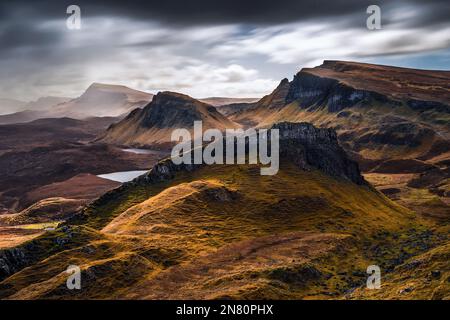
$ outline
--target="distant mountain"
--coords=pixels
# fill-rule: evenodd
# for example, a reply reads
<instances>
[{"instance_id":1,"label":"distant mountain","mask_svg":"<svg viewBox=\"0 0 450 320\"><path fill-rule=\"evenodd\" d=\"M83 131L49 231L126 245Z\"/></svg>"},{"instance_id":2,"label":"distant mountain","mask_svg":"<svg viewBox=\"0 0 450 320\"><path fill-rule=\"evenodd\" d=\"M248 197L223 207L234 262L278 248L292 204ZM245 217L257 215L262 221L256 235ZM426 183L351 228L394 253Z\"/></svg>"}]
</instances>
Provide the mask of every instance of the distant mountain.
<instances>
[{"instance_id":1,"label":"distant mountain","mask_svg":"<svg viewBox=\"0 0 450 320\"><path fill-rule=\"evenodd\" d=\"M132 110L138 107L143 107L152 99L153 95L151 94L131 89L124 86L94 83L79 97L74 99L61 97L43 97L31 102L21 104L17 101L15 104L8 104L10 106L8 110L12 110L12 105L16 107L15 112L20 107L20 111L10 114L6 114L0 117L0 124L5 124L22 123L44 118L59 118L68 117L76 119L83 119L91 117L115 117L128 114ZM0 103L0 112L2 110Z\"/></svg>"},{"instance_id":2,"label":"distant mountain","mask_svg":"<svg viewBox=\"0 0 450 320\"><path fill-rule=\"evenodd\" d=\"M57 106L52 110L53 116L63 116L81 119L88 117L117 116L127 113L138 107L145 106L152 99L153 95L148 93L131 89L125 86L105 84L94 83L79 97Z\"/></svg>"},{"instance_id":3,"label":"distant mountain","mask_svg":"<svg viewBox=\"0 0 450 320\"><path fill-rule=\"evenodd\" d=\"M0 115L10 114L16 112L25 110L25 107L27 103L28 102L11 99L8 99L0 98Z\"/></svg>"},{"instance_id":4,"label":"distant mountain","mask_svg":"<svg viewBox=\"0 0 450 320\"><path fill-rule=\"evenodd\" d=\"M199 99L199 100L205 103L218 107L231 104L250 103L255 102L259 100L259 98L240 98L220 97L211 97L207 98Z\"/></svg>"},{"instance_id":5,"label":"distant mountain","mask_svg":"<svg viewBox=\"0 0 450 320\"><path fill-rule=\"evenodd\" d=\"M54 107L60 104L70 101L73 98L64 97L60 97L48 96L46 97L42 97L37 99L37 100L29 102L25 105L25 109L27 110L34 111L47 111L51 112Z\"/></svg>"},{"instance_id":6,"label":"distant mountain","mask_svg":"<svg viewBox=\"0 0 450 320\"><path fill-rule=\"evenodd\" d=\"M16 112L2 115L0 115L0 124L6 124L23 123L32 121L43 118L47 118L54 117L53 109L58 105L65 102L71 100L71 98L61 97L55 97L50 96L39 98L38 100L29 102L17 107L15 110ZM24 110L22 111L17 111L18 110Z\"/></svg>"},{"instance_id":7,"label":"distant mountain","mask_svg":"<svg viewBox=\"0 0 450 320\"><path fill-rule=\"evenodd\" d=\"M236 128L240 126L231 121L215 109L217 108L185 95L172 92L159 92L145 108L132 111L125 119L118 123L111 126L104 135L100 137L100 141L110 143L121 145L142 146L157 146L162 147L171 145L170 139L172 131L177 128L183 128L192 129L195 120L199 120L203 121L203 129L214 128L222 130L229 128Z\"/></svg>"},{"instance_id":8,"label":"distant mountain","mask_svg":"<svg viewBox=\"0 0 450 320\"><path fill-rule=\"evenodd\" d=\"M46 116L45 112L37 111L26 110L24 111L17 112L9 114L1 115L0 116L0 125L12 124L16 124L30 122Z\"/></svg>"},{"instance_id":9,"label":"distant mountain","mask_svg":"<svg viewBox=\"0 0 450 320\"><path fill-rule=\"evenodd\" d=\"M229 116L235 113L240 112L254 105L254 103L232 103L232 104L217 106L216 109L221 113L226 116Z\"/></svg>"}]
</instances>

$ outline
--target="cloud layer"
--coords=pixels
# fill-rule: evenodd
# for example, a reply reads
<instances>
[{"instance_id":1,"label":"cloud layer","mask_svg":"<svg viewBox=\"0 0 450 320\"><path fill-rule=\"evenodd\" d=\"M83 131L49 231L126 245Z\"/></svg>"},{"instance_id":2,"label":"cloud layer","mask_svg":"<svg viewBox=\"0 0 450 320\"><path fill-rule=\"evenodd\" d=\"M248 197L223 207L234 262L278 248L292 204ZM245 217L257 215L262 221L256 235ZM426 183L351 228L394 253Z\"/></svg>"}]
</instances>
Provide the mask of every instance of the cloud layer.
<instances>
[{"instance_id":1,"label":"cloud layer","mask_svg":"<svg viewBox=\"0 0 450 320\"><path fill-rule=\"evenodd\" d=\"M367 1L266 1L128 1L125 6L113 1L77 1L82 10L82 30L67 30L65 23L67 6L71 3L64 1L42 1L30 3L21 0L3 1L0 6L0 97L28 100L47 95L77 96L92 82L116 83L151 92L166 90L180 91L197 97L218 96L254 97L269 93L283 77L290 77L302 67L318 65L325 59L340 59L376 62L401 57L401 64L421 67L431 65L443 69L448 68L448 55L450 43L449 5L444 1L381 1L383 30L370 31L365 28ZM417 66L418 55L424 57ZM428 55L434 59L427 62ZM436 52L441 53L436 61Z\"/></svg>"}]
</instances>

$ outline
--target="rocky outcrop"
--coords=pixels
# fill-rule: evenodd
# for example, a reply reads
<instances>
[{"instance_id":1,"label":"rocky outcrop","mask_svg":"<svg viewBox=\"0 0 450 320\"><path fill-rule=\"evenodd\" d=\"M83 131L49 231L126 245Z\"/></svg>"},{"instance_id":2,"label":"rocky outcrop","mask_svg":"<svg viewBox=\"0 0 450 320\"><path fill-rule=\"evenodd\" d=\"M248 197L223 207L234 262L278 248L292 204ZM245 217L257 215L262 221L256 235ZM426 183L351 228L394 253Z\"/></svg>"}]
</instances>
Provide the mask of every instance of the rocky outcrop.
<instances>
[{"instance_id":1,"label":"rocky outcrop","mask_svg":"<svg viewBox=\"0 0 450 320\"><path fill-rule=\"evenodd\" d=\"M436 71L412 69L352 62L342 61L331 61L325 60L323 64L314 68L304 68L296 75L291 83L286 102L298 101L300 106L304 108L326 106L330 112L336 112L348 107L375 102L397 106L404 104L409 106L412 110L422 112L430 110L443 113L450 113L450 93L448 89L448 83L450 79L450 71Z\"/></svg>"},{"instance_id":2,"label":"rocky outcrop","mask_svg":"<svg viewBox=\"0 0 450 320\"><path fill-rule=\"evenodd\" d=\"M292 123L284 122L273 125L272 129L278 129L280 134L280 161L291 161L297 164L300 168L305 170L318 169L329 175L336 177L344 178L358 184L364 183L364 180L360 173L357 163L349 159L343 149L339 146L336 133L333 129L323 129L317 128L308 123ZM191 172L203 165L187 164L175 165L170 158L161 161L154 166L148 173L137 178L128 184L157 183L167 181L173 179L177 172L183 171L187 172ZM121 187L126 187L126 183Z\"/></svg>"},{"instance_id":3,"label":"rocky outcrop","mask_svg":"<svg viewBox=\"0 0 450 320\"><path fill-rule=\"evenodd\" d=\"M322 77L306 72L300 71L294 78L290 85L289 91L286 98L286 103L290 103L294 101L298 101L300 107L305 108L326 106L329 112L338 112L347 107L351 107L357 104L361 104L368 103L372 101L378 101L382 103L390 103L394 105L401 105L398 101L390 99L386 96L373 91L357 89L341 82L337 79Z\"/></svg>"},{"instance_id":4,"label":"rocky outcrop","mask_svg":"<svg viewBox=\"0 0 450 320\"><path fill-rule=\"evenodd\" d=\"M12 249L4 250L0 250L0 281L20 270L27 265L28 262L23 251L17 247Z\"/></svg>"},{"instance_id":5,"label":"rocky outcrop","mask_svg":"<svg viewBox=\"0 0 450 320\"><path fill-rule=\"evenodd\" d=\"M446 104L434 101L427 101L412 99L407 101L407 105L412 109L416 111L423 112L429 110L434 110L438 112L446 113L450 113L450 102L449 100L449 104Z\"/></svg>"},{"instance_id":6,"label":"rocky outcrop","mask_svg":"<svg viewBox=\"0 0 450 320\"><path fill-rule=\"evenodd\" d=\"M186 95L173 92L160 92L155 96L151 102L142 109L135 109L123 120L109 127L107 131L97 140L103 142L121 145L136 146L167 147L172 145L171 138L171 134L174 129L183 128L188 130L192 130L194 125L194 121L202 121L203 129L212 128L223 130L230 128L236 128L240 126L235 123L216 110L216 108Z\"/></svg>"},{"instance_id":7,"label":"rocky outcrop","mask_svg":"<svg viewBox=\"0 0 450 320\"><path fill-rule=\"evenodd\" d=\"M358 184L364 183L364 180L360 173L357 163L349 159L343 149L339 146L336 133L333 129L323 129L317 128L308 123L294 123L284 122L273 125L272 129L278 129L280 134L280 161L291 161L297 164L301 169L305 170L318 169L329 175L346 179ZM191 172L201 165L186 164L176 165L169 159L165 159L157 164L146 174L136 179L133 183L154 183L166 181L172 179L178 171L183 171Z\"/></svg>"},{"instance_id":8,"label":"rocky outcrop","mask_svg":"<svg viewBox=\"0 0 450 320\"><path fill-rule=\"evenodd\" d=\"M221 116L217 111L215 107L202 103L199 101L185 95L171 92L163 92L158 94L157 94L151 104L143 110L141 125L148 128L154 127L161 128L172 128L177 126L182 127L192 127L194 121L203 120L204 117L203 112L209 112L213 118L214 116L218 117Z\"/></svg>"},{"instance_id":9,"label":"rocky outcrop","mask_svg":"<svg viewBox=\"0 0 450 320\"><path fill-rule=\"evenodd\" d=\"M358 165L355 161L350 160L345 152L338 143L336 132L332 129L325 129L317 128L308 123L296 123L282 122L274 125L272 128L279 129L280 137L280 157L281 161L292 161L305 170L318 169L327 174L332 176L347 179L357 184L364 184L364 179L361 175Z\"/></svg>"}]
</instances>

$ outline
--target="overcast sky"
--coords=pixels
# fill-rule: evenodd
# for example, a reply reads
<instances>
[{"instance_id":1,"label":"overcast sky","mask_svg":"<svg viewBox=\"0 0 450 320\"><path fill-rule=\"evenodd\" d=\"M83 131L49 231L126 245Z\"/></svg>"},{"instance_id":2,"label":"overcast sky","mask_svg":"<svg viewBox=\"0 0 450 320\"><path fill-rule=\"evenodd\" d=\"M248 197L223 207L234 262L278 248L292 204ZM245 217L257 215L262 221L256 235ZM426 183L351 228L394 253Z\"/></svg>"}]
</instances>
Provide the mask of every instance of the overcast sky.
<instances>
[{"instance_id":1,"label":"overcast sky","mask_svg":"<svg viewBox=\"0 0 450 320\"><path fill-rule=\"evenodd\" d=\"M29 101L47 95L77 97L93 82L120 84L154 93L164 90L178 91L199 98L213 96L258 97L268 93L285 77L290 78L302 68L319 65L324 59L339 59L432 69L450 69L450 4L448 0L425 1L403 0L390 1L340 0L293 0L223 1L219 0L97 1L41 1L1 0L0 5L0 97ZM381 6L382 30L367 30L366 25L366 9L371 3ZM81 7L82 30L68 30L66 26L66 7L74 3Z\"/></svg>"}]
</instances>

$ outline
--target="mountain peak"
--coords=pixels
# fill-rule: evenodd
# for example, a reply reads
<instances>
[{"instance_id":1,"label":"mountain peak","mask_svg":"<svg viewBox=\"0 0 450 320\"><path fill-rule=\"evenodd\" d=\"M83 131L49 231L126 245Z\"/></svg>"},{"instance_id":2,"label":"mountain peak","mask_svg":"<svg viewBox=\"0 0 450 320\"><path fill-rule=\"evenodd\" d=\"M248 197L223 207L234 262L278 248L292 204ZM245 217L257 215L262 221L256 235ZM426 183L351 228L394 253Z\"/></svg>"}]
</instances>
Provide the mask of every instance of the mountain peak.
<instances>
[{"instance_id":1,"label":"mountain peak","mask_svg":"<svg viewBox=\"0 0 450 320\"><path fill-rule=\"evenodd\" d=\"M156 96L153 98L153 102L157 103L173 101L198 104L205 104L200 101L193 98L187 95L175 92L169 91L161 91L163 92L158 92Z\"/></svg>"},{"instance_id":2,"label":"mountain peak","mask_svg":"<svg viewBox=\"0 0 450 320\"><path fill-rule=\"evenodd\" d=\"M447 88L450 80L450 71L439 71L412 69L356 62L331 60L325 60L322 65L312 68L304 68L295 76L290 89L287 102L298 100L303 107L320 106L327 105L330 112L339 111L344 108L358 104L366 104L375 101L393 106L397 106L405 103L413 109L419 109L423 111L434 109L449 113L450 92Z\"/></svg>"},{"instance_id":3,"label":"mountain peak","mask_svg":"<svg viewBox=\"0 0 450 320\"><path fill-rule=\"evenodd\" d=\"M142 109L135 110L127 117L120 122L109 128L105 135L101 140L116 144L135 146L145 146L156 145L162 148L168 147L172 145L171 138L172 129L181 128L193 129L194 121L203 121L203 129L212 128L222 129L240 127L220 113L211 105L202 102L187 95L175 92L167 91L163 91L154 96L153 100Z\"/></svg>"},{"instance_id":4,"label":"mountain peak","mask_svg":"<svg viewBox=\"0 0 450 320\"><path fill-rule=\"evenodd\" d=\"M111 92L125 92L132 91L141 92L130 88L123 85L118 85L102 83L94 82L88 87L84 93L84 94L92 92L104 91Z\"/></svg>"}]
</instances>

